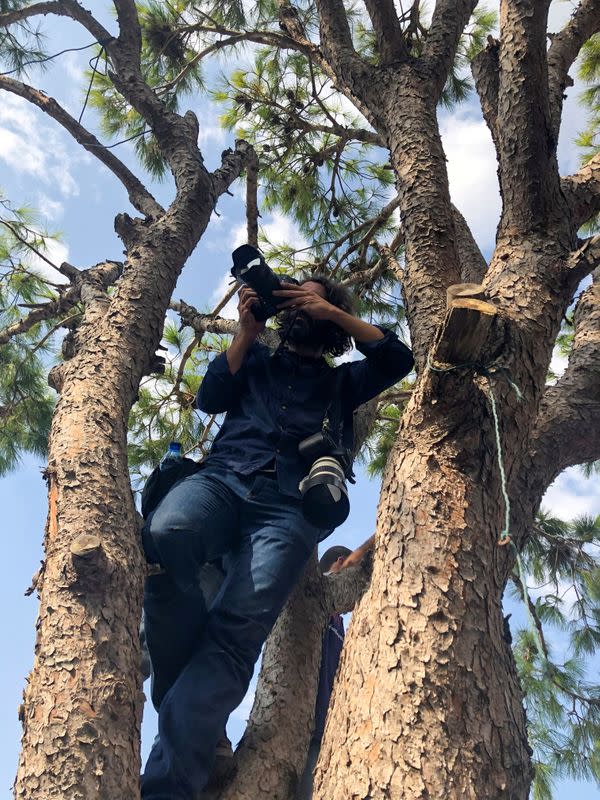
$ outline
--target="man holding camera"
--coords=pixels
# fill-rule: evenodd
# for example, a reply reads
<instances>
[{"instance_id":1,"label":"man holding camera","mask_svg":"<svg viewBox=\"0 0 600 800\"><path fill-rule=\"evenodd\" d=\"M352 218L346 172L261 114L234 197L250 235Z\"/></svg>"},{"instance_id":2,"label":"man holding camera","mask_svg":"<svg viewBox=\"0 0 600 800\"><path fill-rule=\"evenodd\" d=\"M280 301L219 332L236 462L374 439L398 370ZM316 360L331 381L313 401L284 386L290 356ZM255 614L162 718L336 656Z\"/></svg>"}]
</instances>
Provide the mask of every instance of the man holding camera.
<instances>
[{"instance_id":1,"label":"man holding camera","mask_svg":"<svg viewBox=\"0 0 600 800\"><path fill-rule=\"evenodd\" d=\"M310 468L299 451L299 444L321 429L334 404L341 420L340 437L346 450L352 446L352 414L356 408L405 376L414 365L410 350L393 334L354 317L349 292L324 276L313 276L299 285L284 283L277 294L279 330L283 345L273 354L256 340L266 324L253 316L261 299L247 285L239 291L239 331L227 351L211 361L198 393L197 406L208 414L227 413L201 470L177 483L148 517L142 536L148 562L161 564L165 572L147 578L144 603L147 639L154 670L153 701L159 712L159 736L151 752L142 779L142 800L194 800L208 781L218 739L232 710L243 700L262 646L316 544L331 532L331 525L316 525L304 516L299 484ZM228 575L209 610L196 581L201 564L226 557ZM323 355L340 355L351 346L351 337L365 359L330 368Z\"/></svg>"}]
</instances>

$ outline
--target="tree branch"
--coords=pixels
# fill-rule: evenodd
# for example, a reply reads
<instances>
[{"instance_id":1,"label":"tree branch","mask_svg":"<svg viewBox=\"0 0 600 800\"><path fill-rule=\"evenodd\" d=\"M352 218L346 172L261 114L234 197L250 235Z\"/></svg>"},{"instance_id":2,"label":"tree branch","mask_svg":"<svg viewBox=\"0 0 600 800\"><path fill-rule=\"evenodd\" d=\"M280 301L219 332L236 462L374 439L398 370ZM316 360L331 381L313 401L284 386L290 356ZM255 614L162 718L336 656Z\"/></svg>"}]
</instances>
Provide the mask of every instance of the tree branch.
<instances>
[{"instance_id":1,"label":"tree branch","mask_svg":"<svg viewBox=\"0 0 600 800\"><path fill-rule=\"evenodd\" d=\"M0 345L6 344L13 337L28 331L38 323L63 313L74 306L81 300L86 301L86 286L94 285L103 291L114 283L122 272L123 263L110 261L112 262L102 262L87 270L77 271L74 285L70 286L56 299L39 306L22 319L8 326L0 332Z\"/></svg>"},{"instance_id":2,"label":"tree branch","mask_svg":"<svg viewBox=\"0 0 600 800\"><path fill-rule=\"evenodd\" d=\"M583 44L595 33L600 29L600 4L595 0L582 0L564 28L556 35L552 37L552 42L547 55L549 79L549 97L552 125L554 136L558 137L561 120L564 94L566 88L573 85L573 80L568 74L569 69L576 59Z\"/></svg>"},{"instance_id":3,"label":"tree branch","mask_svg":"<svg viewBox=\"0 0 600 800\"><path fill-rule=\"evenodd\" d=\"M561 187L570 207L574 228L578 228L600 211L600 152L594 156L575 174L562 178Z\"/></svg>"},{"instance_id":4,"label":"tree branch","mask_svg":"<svg viewBox=\"0 0 600 800\"><path fill-rule=\"evenodd\" d=\"M319 16L320 28L320 49L329 67L328 74L334 71L336 80L345 88L363 114L367 106L361 96L366 80L373 77L374 71L355 51L343 0L317 0L316 4ZM372 122L372 114L367 111L367 118Z\"/></svg>"},{"instance_id":5,"label":"tree branch","mask_svg":"<svg viewBox=\"0 0 600 800\"><path fill-rule=\"evenodd\" d=\"M138 14L134 0L113 0L117 15L119 30L118 46L122 54L127 54L128 59L132 62L138 72L141 70L141 57L142 37Z\"/></svg>"},{"instance_id":6,"label":"tree branch","mask_svg":"<svg viewBox=\"0 0 600 800\"><path fill-rule=\"evenodd\" d=\"M322 264L327 264L334 254L336 250L349 239L368 226L370 228L363 237L345 251L339 259L334 268L334 273L344 260L345 260L365 242L369 241L375 233L378 228L388 219L399 206L400 202L399 196L395 196L374 216L364 221L341 236L332 246L322 260Z\"/></svg>"},{"instance_id":7,"label":"tree branch","mask_svg":"<svg viewBox=\"0 0 600 800\"><path fill-rule=\"evenodd\" d=\"M567 267L571 274L571 281L575 286L584 278L595 270L600 263L600 235L596 235L585 240L581 247L573 253L567 263Z\"/></svg>"},{"instance_id":8,"label":"tree branch","mask_svg":"<svg viewBox=\"0 0 600 800\"><path fill-rule=\"evenodd\" d=\"M254 247L258 247L258 217L260 216L258 208L258 180L259 166L258 159L254 150L248 156L246 170L246 207L247 229L247 242Z\"/></svg>"},{"instance_id":9,"label":"tree branch","mask_svg":"<svg viewBox=\"0 0 600 800\"><path fill-rule=\"evenodd\" d=\"M499 138L497 126L498 110L499 75L499 41L488 35L488 43L485 49L478 54L473 61L471 67L484 118L492 136L497 152L499 148Z\"/></svg>"},{"instance_id":10,"label":"tree branch","mask_svg":"<svg viewBox=\"0 0 600 800\"><path fill-rule=\"evenodd\" d=\"M340 81L340 76L318 46L307 37L296 8L286 0L278 0L280 27L284 33L266 30L239 31L213 22L211 25L201 24L189 26L185 30L221 35L229 37L228 42L215 42L191 60L171 83L161 87L160 91L175 85L198 60L213 51L230 44L235 44L240 41L248 41L284 49L290 49L303 53L309 61L315 63L332 82ZM338 88L349 97L366 119L371 119L370 111L361 99L355 95L343 84ZM354 53L360 67L364 70L368 66Z\"/></svg>"},{"instance_id":11,"label":"tree branch","mask_svg":"<svg viewBox=\"0 0 600 800\"><path fill-rule=\"evenodd\" d=\"M121 29L118 39L114 37L85 9L75 0L62 0L55 3L40 3L0 16L0 26L38 14L52 13L70 17L81 24L105 47L114 71L108 72L116 88L149 125L155 135L173 175L178 192L177 202L206 192L207 174L197 145L198 133L198 121L191 111L182 117L168 109L142 77L140 63L141 35L137 13L133 0L117 0L115 4ZM189 180L194 175L197 180Z\"/></svg>"},{"instance_id":12,"label":"tree branch","mask_svg":"<svg viewBox=\"0 0 600 800\"><path fill-rule=\"evenodd\" d=\"M326 54L343 57L356 55L354 48L349 24L343 0L317 0L317 6L320 22L321 47Z\"/></svg>"},{"instance_id":13,"label":"tree branch","mask_svg":"<svg viewBox=\"0 0 600 800\"><path fill-rule=\"evenodd\" d=\"M581 295L574 314L575 327L573 345L567 368L556 385L548 387L543 396L533 437L530 457L524 462L522 481L539 501L547 488L560 472L571 466L600 458L600 268L596 268L592 284Z\"/></svg>"},{"instance_id":14,"label":"tree branch","mask_svg":"<svg viewBox=\"0 0 600 800\"><path fill-rule=\"evenodd\" d=\"M500 188L503 200L503 211L499 229L499 238L507 231L527 233L556 226L556 230L563 230L569 223L566 213L565 202L560 190L556 153L557 140L552 131L548 98L548 83L546 53L546 32L549 0L501 0L501 44L499 52L500 73L499 77L498 118L503 122L498 131L498 146Z\"/></svg>"},{"instance_id":15,"label":"tree branch","mask_svg":"<svg viewBox=\"0 0 600 800\"><path fill-rule=\"evenodd\" d=\"M12 24L35 16L51 14L69 17L78 22L91 33L98 42L106 46L115 38L98 21L95 17L75 0L57 0L53 2L45 2L35 3L0 15L0 27L6 27Z\"/></svg>"},{"instance_id":16,"label":"tree branch","mask_svg":"<svg viewBox=\"0 0 600 800\"><path fill-rule=\"evenodd\" d=\"M181 70L173 79L157 88L156 93L160 95L176 87L180 82L195 65L212 53L217 52L225 47L234 45L244 41L255 41L260 32L241 32L232 34L225 39L218 40L197 53L183 66ZM273 38L278 37L277 45L270 37L265 37L264 44L270 44L281 47L285 46L280 42L285 38L274 34ZM207 32L220 33L219 29L194 26L190 26L190 28ZM289 46L294 43L288 43Z\"/></svg>"},{"instance_id":17,"label":"tree branch","mask_svg":"<svg viewBox=\"0 0 600 800\"><path fill-rule=\"evenodd\" d=\"M58 122L80 144L113 172L127 190L129 199L132 205L145 216L153 218L158 217L164 214L164 210L136 176L110 151L106 148L88 131L73 118L55 99L24 83L5 76L0 76L0 88L19 96L35 105Z\"/></svg>"},{"instance_id":18,"label":"tree branch","mask_svg":"<svg viewBox=\"0 0 600 800\"><path fill-rule=\"evenodd\" d=\"M359 564L343 570L336 575L324 576L327 608L330 615L337 613L346 613L351 612L368 587L371 579L373 562L372 551L367 553Z\"/></svg>"},{"instance_id":19,"label":"tree branch","mask_svg":"<svg viewBox=\"0 0 600 800\"><path fill-rule=\"evenodd\" d=\"M217 197L224 193L233 181L239 176L243 169L252 159L256 157L253 146L243 140L236 140L234 151L229 148L222 153L221 162L221 166L211 174L212 184Z\"/></svg>"},{"instance_id":20,"label":"tree branch","mask_svg":"<svg viewBox=\"0 0 600 800\"><path fill-rule=\"evenodd\" d=\"M394 4L392 0L365 0L365 4L375 32L377 41L377 49L380 54L380 65L387 65L394 62L403 61L408 58L408 51Z\"/></svg>"},{"instance_id":21,"label":"tree branch","mask_svg":"<svg viewBox=\"0 0 600 800\"><path fill-rule=\"evenodd\" d=\"M481 283L487 270L487 263L477 244L469 227L462 213L452 203L452 209L457 248L461 270L461 276L462 282L473 283Z\"/></svg>"},{"instance_id":22,"label":"tree branch","mask_svg":"<svg viewBox=\"0 0 600 800\"><path fill-rule=\"evenodd\" d=\"M436 99L440 96L455 57L456 51L462 34L478 1L479 0L437 0L423 51L423 60L427 63L432 80Z\"/></svg>"},{"instance_id":23,"label":"tree branch","mask_svg":"<svg viewBox=\"0 0 600 800\"><path fill-rule=\"evenodd\" d=\"M182 322L193 329L199 338L206 332L224 335L234 335L240 330L238 321L202 313L182 300L171 303L169 307L180 315ZM270 328L266 328L258 337L259 341L274 350L280 345L280 338L277 332Z\"/></svg>"},{"instance_id":24,"label":"tree branch","mask_svg":"<svg viewBox=\"0 0 600 800\"><path fill-rule=\"evenodd\" d=\"M541 644L543 654L548 661L549 657L549 654L544 632L541 621L537 613L536 607L529 594L525 592L520 580L513 574L511 577L511 581L516 589L521 599L528 607L530 615L534 622L537 631L539 635L539 640Z\"/></svg>"}]
</instances>

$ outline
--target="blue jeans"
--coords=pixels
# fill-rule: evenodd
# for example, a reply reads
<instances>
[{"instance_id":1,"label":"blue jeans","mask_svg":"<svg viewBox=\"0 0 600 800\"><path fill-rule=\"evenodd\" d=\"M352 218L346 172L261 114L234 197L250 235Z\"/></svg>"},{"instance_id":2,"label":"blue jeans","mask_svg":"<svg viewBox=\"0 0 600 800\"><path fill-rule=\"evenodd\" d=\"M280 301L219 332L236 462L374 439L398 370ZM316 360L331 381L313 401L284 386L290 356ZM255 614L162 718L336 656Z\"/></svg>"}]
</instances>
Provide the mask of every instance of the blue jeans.
<instances>
[{"instance_id":1,"label":"blue jeans","mask_svg":"<svg viewBox=\"0 0 600 800\"><path fill-rule=\"evenodd\" d=\"M159 712L159 736L149 756L141 784L143 800L194 800L209 780L216 744L228 717L244 697L263 644L322 532L304 520L299 500L280 494L275 479L261 474L245 477L211 465L177 483L148 519L142 535L148 560L161 562L167 573L150 577L146 581L144 608L147 641L154 671L152 699ZM227 555L227 576L211 607L207 607L196 576L202 564Z\"/></svg>"}]
</instances>

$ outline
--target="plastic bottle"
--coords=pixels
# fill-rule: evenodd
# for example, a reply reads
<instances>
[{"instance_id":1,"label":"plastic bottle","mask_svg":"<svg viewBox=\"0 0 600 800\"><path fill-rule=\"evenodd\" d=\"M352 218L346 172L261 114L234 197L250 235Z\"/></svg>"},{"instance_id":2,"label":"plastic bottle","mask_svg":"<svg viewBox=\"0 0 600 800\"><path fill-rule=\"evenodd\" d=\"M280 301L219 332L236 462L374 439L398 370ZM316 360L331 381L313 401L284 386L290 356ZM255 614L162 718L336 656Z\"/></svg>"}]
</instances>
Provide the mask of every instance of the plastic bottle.
<instances>
[{"instance_id":1,"label":"plastic bottle","mask_svg":"<svg viewBox=\"0 0 600 800\"><path fill-rule=\"evenodd\" d=\"M167 451L160 462L160 470L165 471L182 460L181 446L181 442L170 442L169 447Z\"/></svg>"}]
</instances>

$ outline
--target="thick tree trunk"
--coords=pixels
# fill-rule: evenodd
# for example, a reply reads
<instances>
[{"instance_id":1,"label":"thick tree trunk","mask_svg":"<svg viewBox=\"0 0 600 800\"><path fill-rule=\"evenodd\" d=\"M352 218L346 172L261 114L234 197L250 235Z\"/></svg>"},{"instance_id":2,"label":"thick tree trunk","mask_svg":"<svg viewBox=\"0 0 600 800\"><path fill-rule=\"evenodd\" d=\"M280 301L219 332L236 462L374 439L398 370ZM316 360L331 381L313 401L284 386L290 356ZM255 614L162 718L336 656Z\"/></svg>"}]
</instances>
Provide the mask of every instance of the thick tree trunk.
<instances>
[{"instance_id":1,"label":"thick tree trunk","mask_svg":"<svg viewBox=\"0 0 600 800\"><path fill-rule=\"evenodd\" d=\"M522 698L509 645L504 641L501 602L511 551L496 544L502 510L494 457L493 437L484 394L465 376L444 378L444 395L431 407L431 382L427 377L407 410L398 447L388 463L379 510L376 559L371 585L353 615L333 697L315 781L315 797L320 800L450 798L479 800L484 797L527 799L531 773ZM456 393L464 399L457 411Z\"/></svg>"},{"instance_id":2,"label":"thick tree trunk","mask_svg":"<svg viewBox=\"0 0 600 800\"><path fill-rule=\"evenodd\" d=\"M128 475L126 453L127 399L111 379L112 363L106 363L98 376L96 359L79 364L78 374L67 380L53 420L48 466L49 512L46 530L46 552L34 666L24 694L23 719L23 743L15 789L16 798L64 798L75 799L135 797L139 781L139 728L143 703L139 675L138 632L143 571L142 558L136 534L137 524Z\"/></svg>"},{"instance_id":3,"label":"thick tree trunk","mask_svg":"<svg viewBox=\"0 0 600 800\"><path fill-rule=\"evenodd\" d=\"M24 693L22 746L14 797L75 800L133 798L139 796L139 738L142 703L139 667L139 631L144 565L127 464L127 420L141 377L147 371L160 340L165 311L181 268L206 226L213 206L212 192L206 192L204 207L181 217L177 230L172 221L145 228L139 220L119 220L130 256L114 296L88 296L84 321L75 336L75 355L54 371L54 382L60 394L51 430L48 467L49 509L45 540L45 564L41 586L35 662Z\"/></svg>"},{"instance_id":4,"label":"thick tree trunk","mask_svg":"<svg viewBox=\"0 0 600 800\"><path fill-rule=\"evenodd\" d=\"M384 125L392 164L396 174L397 189L400 199L400 215L404 233L406 266L402 278L402 288L411 334L411 344L418 369L422 369L436 329L442 320L445 312L447 286L462 281L453 213L448 186L445 156L437 124L435 103L432 97L430 83L424 78L405 71L395 75L378 95L385 119Z\"/></svg>"}]
</instances>

